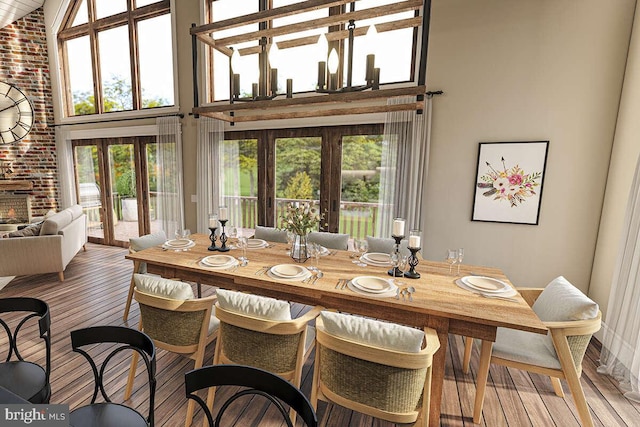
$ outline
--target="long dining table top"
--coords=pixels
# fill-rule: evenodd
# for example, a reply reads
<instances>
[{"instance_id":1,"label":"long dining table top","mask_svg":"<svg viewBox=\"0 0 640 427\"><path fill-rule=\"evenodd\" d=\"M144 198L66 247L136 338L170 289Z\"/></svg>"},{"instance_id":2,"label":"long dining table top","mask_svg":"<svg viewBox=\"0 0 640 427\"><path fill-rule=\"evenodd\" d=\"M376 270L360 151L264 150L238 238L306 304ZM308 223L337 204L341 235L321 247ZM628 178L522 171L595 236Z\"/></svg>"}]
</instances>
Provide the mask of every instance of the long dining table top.
<instances>
[{"instance_id":1,"label":"long dining table top","mask_svg":"<svg viewBox=\"0 0 640 427\"><path fill-rule=\"evenodd\" d=\"M517 293L515 301L484 298L457 286L454 280L465 275L481 275L495 278L512 285L500 269L489 267L462 265L459 276L450 275L448 263L421 260L415 269L422 276L418 279L400 278L404 285L416 288L411 300L400 298L367 296L336 285L340 279L349 279L363 275L390 278L387 267L368 266L361 267L353 263L353 253L346 251L333 251L319 259L318 266L324 275L313 284L280 279L259 271L278 264L295 264L287 252L287 243L271 243L268 248L246 250L248 265L234 269L220 270L202 266L200 261L203 257L222 253L207 250L210 243L207 235L198 234L190 236L197 244L187 251L172 251L156 247L125 255L134 262L134 272L140 263L146 263L148 272L201 284L242 291L310 305L319 305L324 307L418 327L431 327L437 331L441 342L441 348L434 357L430 419L430 425L439 425L440 408L448 333L495 341L496 327L512 328L546 335L547 329L522 297ZM236 257L241 256L241 250L234 249L224 253ZM301 266L315 266L315 260L309 259Z\"/></svg>"}]
</instances>

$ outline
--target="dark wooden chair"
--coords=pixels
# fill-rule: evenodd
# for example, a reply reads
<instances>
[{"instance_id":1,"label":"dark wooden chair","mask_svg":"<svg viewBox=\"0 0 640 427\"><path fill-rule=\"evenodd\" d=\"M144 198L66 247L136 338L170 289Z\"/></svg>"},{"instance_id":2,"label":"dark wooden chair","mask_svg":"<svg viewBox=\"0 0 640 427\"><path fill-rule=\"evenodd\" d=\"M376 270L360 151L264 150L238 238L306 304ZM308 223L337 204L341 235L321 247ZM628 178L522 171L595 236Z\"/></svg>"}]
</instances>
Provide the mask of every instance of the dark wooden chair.
<instances>
[{"instance_id":1,"label":"dark wooden chair","mask_svg":"<svg viewBox=\"0 0 640 427\"><path fill-rule=\"evenodd\" d=\"M264 370L248 366L236 365L212 365L193 370L185 374L185 382L186 398L195 400L201 407L210 427L219 427L225 411L238 399L246 395L261 395L275 405L287 426L293 427L292 421L282 403L283 402L296 412L307 427L316 427L318 423L316 414L308 399L300 390L289 382L276 375ZM247 387L232 396L222 404L221 408L214 420L210 409L202 398L195 393L199 390L220 386L236 386Z\"/></svg>"},{"instance_id":2,"label":"dark wooden chair","mask_svg":"<svg viewBox=\"0 0 640 427\"><path fill-rule=\"evenodd\" d=\"M74 409L70 414L70 425L77 427L98 427L103 426L154 427L154 405L156 385L155 373L156 369L156 356L154 343L145 333L130 328L117 326L99 326L71 331L71 339L73 351L79 353L85 357L91 366L94 376L95 383L93 395L90 404ZM140 412L122 404L112 402L104 387L105 381L104 374L109 363L118 353L132 349L141 356L147 369L149 390L149 409L147 417L143 416ZM80 347L89 346L94 346L101 343L112 343L119 344L106 355L99 370L90 354ZM104 401L97 403L98 391L102 394ZM101 351L100 358L105 354Z\"/></svg>"},{"instance_id":3,"label":"dark wooden chair","mask_svg":"<svg viewBox=\"0 0 640 427\"><path fill-rule=\"evenodd\" d=\"M0 364L0 385L14 394L34 404L49 403L51 394L50 381L51 346L50 341L50 315L47 303L39 299L23 297L0 299L0 323L8 338L9 348L6 360ZM43 340L45 348L45 367L30 361L25 360L18 349L18 337L22 328L29 320L37 318L39 329L39 337ZM3 317L9 313L27 312L25 317L21 319L13 331Z\"/></svg>"}]
</instances>

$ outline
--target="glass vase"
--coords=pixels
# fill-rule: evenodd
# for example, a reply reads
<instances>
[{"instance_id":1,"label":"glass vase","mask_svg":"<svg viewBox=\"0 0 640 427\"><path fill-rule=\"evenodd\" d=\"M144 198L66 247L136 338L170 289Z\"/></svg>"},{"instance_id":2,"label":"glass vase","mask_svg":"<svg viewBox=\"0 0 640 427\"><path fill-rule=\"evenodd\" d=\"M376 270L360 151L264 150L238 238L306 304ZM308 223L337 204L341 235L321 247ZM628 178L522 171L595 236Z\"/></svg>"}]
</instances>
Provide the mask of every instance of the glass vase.
<instances>
[{"instance_id":1,"label":"glass vase","mask_svg":"<svg viewBox=\"0 0 640 427\"><path fill-rule=\"evenodd\" d=\"M294 261L302 263L306 261L309 257L308 245L307 240L308 235L302 235L296 234L293 243L291 251L291 256Z\"/></svg>"}]
</instances>

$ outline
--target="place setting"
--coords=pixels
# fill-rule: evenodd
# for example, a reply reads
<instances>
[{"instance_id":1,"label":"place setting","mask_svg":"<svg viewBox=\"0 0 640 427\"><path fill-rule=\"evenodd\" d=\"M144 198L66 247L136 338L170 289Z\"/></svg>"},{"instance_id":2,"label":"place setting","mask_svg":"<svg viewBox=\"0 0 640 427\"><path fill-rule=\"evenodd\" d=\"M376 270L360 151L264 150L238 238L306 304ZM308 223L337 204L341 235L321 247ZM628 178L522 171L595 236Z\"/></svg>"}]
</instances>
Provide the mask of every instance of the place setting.
<instances>
[{"instance_id":1,"label":"place setting","mask_svg":"<svg viewBox=\"0 0 640 427\"><path fill-rule=\"evenodd\" d=\"M268 242L262 239L252 238L251 239L247 239L247 249L251 250L252 249L261 249L269 247L269 246Z\"/></svg>"},{"instance_id":2,"label":"place setting","mask_svg":"<svg viewBox=\"0 0 640 427\"><path fill-rule=\"evenodd\" d=\"M318 276L313 276L313 273L305 267L300 265L292 264L279 264L271 267L267 270L267 275L272 278L280 280L293 281L305 281Z\"/></svg>"},{"instance_id":3,"label":"place setting","mask_svg":"<svg viewBox=\"0 0 640 427\"><path fill-rule=\"evenodd\" d=\"M239 261L232 256L226 255L213 255L202 258L199 262L200 266L212 269L220 270L224 270L228 269L235 268L239 265Z\"/></svg>"},{"instance_id":4,"label":"place setting","mask_svg":"<svg viewBox=\"0 0 640 427\"><path fill-rule=\"evenodd\" d=\"M177 230L175 233L176 238L168 240L162 245L162 250L185 251L195 246L195 242L190 239L190 230L186 229L182 230Z\"/></svg>"},{"instance_id":5,"label":"place setting","mask_svg":"<svg viewBox=\"0 0 640 427\"><path fill-rule=\"evenodd\" d=\"M386 253L368 252L362 255L359 259L363 263L376 267L388 267L392 266L391 255Z\"/></svg>"},{"instance_id":6,"label":"place setting","mask_svg":"<svg viewBox=\"0 0 640 427\"><path fill-rule=\"evenodd\" d=\"M396 297L399 288L394 284L392 279L388 279L375 276L358 276L345 281L346 287L354 292L364 295L374 297Z\"/></svg>"},{"instance_id":7,"label":"place setting","mask_svg":"<svg viewBox=\"0 0 640 427\"><path fill-rule=\"evenodd\" d=\"M486 298L493 298L516 302L519 300L514 297L518 294L515 289L503 281L490 277L474 275L470 275L455 280L456 285L463 289Z\"/></svg>"}]
</instances>

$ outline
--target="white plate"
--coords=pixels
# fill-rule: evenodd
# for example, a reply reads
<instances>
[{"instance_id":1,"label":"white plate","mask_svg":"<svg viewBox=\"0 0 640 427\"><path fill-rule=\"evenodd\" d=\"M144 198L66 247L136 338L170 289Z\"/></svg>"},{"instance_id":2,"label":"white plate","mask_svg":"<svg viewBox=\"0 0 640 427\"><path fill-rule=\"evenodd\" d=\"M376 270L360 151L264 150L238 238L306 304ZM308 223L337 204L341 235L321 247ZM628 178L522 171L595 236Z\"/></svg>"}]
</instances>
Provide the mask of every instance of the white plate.
<instances>
[{"instance_id":1,"label":"white plate","mask_svg":"<svg viewBox=\"0 0 640 427\"><path fill-rule=\"evenodd\" d=\"M482 291L474 288L467 285L460 279L455 280L455 284L461 288L474 293L480 293L485 294L491 296L512 297L517 295L518 293L515 289L510 287L506 291L498 293Z\"/></svg>"},{"instance_id":2,"label":"white plate","mask_svg":"<svg viewBox=\"0 0 640 427\"><path fill-rule=\"evenodd\" d=\"M364 258L368 261L376 263L389 263L391 262L391 258L389 254L383 253L366 253L362 256Z\"/></svg>"},{"instance_id":3,"label":"white plate","mask_svg":"<svg viewBox=\"0 0 640 427\"><path fill-rule=\"evenodd\" d=\"M511 288L509 285L499 280L490 277L478 276L466 276L461 279L464 284L476 290L488 293L501 293L506 291Z\"/></svg>"},{"instance_id":4,"label":"white plate","mask_svg":"<svg viewBox=\"0 0 640 427\"><path fill-rule=\"evenodd\" d=\"M310 277L311 277L312 273L305 268L305 272L302 275L293 277L285 277L279 276L275 274L271 271L271 269L267 271L267 275L272 278L283 281L302 281Z\"/></svg>"},{"instance_id":5,"label":"white plate","mask_svg":"<svg viewBox=\"0 0 640 427\"><path fill-rule=\"evenodd\" d=\"M360 257L360 261L374 266L387 267L393 265L390 261L390 257L388 254L376 253L372 253L377 255L373 257L367 256L371 254L365 254ZM378 261L382 259L384 261ZM383 259L386 257L386 260Z\"/></svg>"},{"instance_id":6,"label":"white plate","mask_svg":"<svg viewBox=\"0 0 640 427\"><path fill-rule=\"evenodd\" d=\"M179 244L178 246L168 243L173 241L166 241L162 246L163 249L168 250L181 251L186 250L195 246L195 242L193 241L189 241L189 243L185 245Z\"/></svg>"},{"instance_id":7,"label":"white plate","mask_svg":"<svg viewBox=\"0 0 640 427\"><path fill-rule=\"evenodd\" d=\"M353 281L349 281L347 284L348 288L354 292L367 296L380 298L385 297L395 297L398 289L396 285L392 284L390 289L384 292L377 293L373 292L369 292L362 289L354 285Z\"/></svg>"},{"instance_id":8,"label":"white plate","mask_svg":"<svg viewBox=\"0 0 640 427\"><path fill-rule=\"evenodd\" d=\"M234 257L226 255L213 255L211 256L204 257L201 261L203 264L214 267L218 267L230 264L232 264L235 259Z\"/></svg>"},{"instance_id":9,"label":"white plate","mask_svg":"<svg viewBox=\"0 0 640 427\"><path fill-rule=\"evenodd\" d=\"M216 269L221 270L230 268L239 264L239 261L234 258L228 263L220 265L215 265L215 266L205 263L202 259L199 264L203 267L211 269Z\"/></svg>"},{"instance_id":10,"label":"white plate","mask_svg":"<svg viewBox=\"0 0 640 427\"><path fill-rule=\"evenodd\" d=\"M306 268L298 265L292 264L282 264L271 267L271 271L277 276L288 278L292 278L300 276L307 272Z\"/></svg>"},{"instance_id":11,"label":"white plate","mask_svg":"<svg viewBox=\"0 0 640 427\"><path fill-rule=\"evenodd\" d=\"M172 240L168 240L165 244L165 245L175 247L183 247L188 246L194 242L188 239L174 239Z\"/></svg>"},{"instance_id":12,"label":"white plate","mask_svg":"<svg viewBox=\"0 0 640 427\"><path fill-rule=\"evenodd\" d=\"M247 249L254 249L263 248L269 245L267 243L265 240L259 239L248 239L247 242Z\"/></svg>"},{"instance_id":13,"label":"white plate","mask_svg":"<svg viewBox=\"0 0 640 427\"><path fill-rule=\"evenodd\" d=\"M355 278L351 281L354 286L364 291L372 293L382 293L387 292L392 289L393 285L389 280L374 276L360 276Z\"/></svg>"}]
</instances>

